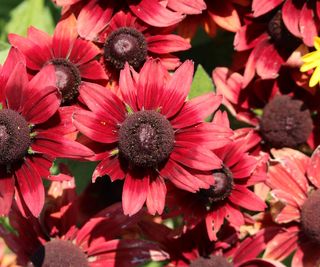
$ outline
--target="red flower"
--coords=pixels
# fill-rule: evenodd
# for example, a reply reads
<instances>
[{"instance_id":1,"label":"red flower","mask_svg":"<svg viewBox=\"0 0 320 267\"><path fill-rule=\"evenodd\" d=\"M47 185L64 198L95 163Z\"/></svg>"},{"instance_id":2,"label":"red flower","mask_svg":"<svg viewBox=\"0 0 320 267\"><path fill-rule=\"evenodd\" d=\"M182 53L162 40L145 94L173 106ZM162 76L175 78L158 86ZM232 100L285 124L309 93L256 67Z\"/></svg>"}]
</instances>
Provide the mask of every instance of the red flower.
<instances>
[{"instance_id":1,"label":"red flower","mask_svg":"<svg viewBox=\"0 0 320 267\"><path fill-rule=\"evenodd\" d=\"M76 21L74 16L71 16L59 22L52 37L43 32L32 27L29 28L27 38L22 37L15 34L9 34L9 39L11 44L19 49L26 56L27 66L32 73L37 72L47 65L54 65L57 78L57 86L62 95L62 104L70 104L74 103L78 96L80 91L87 86L87 80L94 82L105 80L107 77L103 68L95 58L100 52L99 48L92 43L78 38L78 34L76 28Z\"/></svg>"},{"instance_id":2,"label":"red flower","mask_svg":"<svg viewBox=\"0 0 320 267\"><path fill-rule=\"evenodd\" d=\"M104 29L111 19L116 10L129 10L137 17L149 25L157 27L166 27L174 25L183 20L185 16L183 12L186 0L179 0L180 4L177 11L180 12L175 12L168 8L168 6L163 4L163 1L159 0L142 0L138 1L134 0L113 0L109 1L91 0L82 1L78 0L65 1L63 0L54 0L58 5L63 6L64 10L63 13L69 14L72 13L76 14L77 18L77 27L80 37L90 40L95 40L100 32ZM195 8L199 14L203 8L203 4L199 10L196 5ZM182 3L183 10L180 10ZM196 1L189 1L192 3Z\"/></svg>"},{"instance_id":3,"label":"red flower","mask_svg":"<svg viewBox=\"0 0 320 267\"><path fill-rule=\"evenodd\" d=\"M260 18L255 18L250 14L246 15L244 20L245 24L241 28L235 35L234 44L235 50L246 54L248 57L246 61L244 76L243 87L247 86L253 78L256 72L262 79L274 79L278 77L280 68L285 64L288 59L301 44L301 40L289 32L283 21L283 13L280 9L276 11Z\"/></svg>"},{"instance_id":4,"label":"red flower","mask_svg":"<svg viewBox=\"0 0 320 267\"><path fill-rule=\"evenodd\" d=\"M0 162L0 193L1 197L0 214L5 215L9 213L15 189L21 199L30 210L34 216L38 216L44 204L44 190L41 177L48 177L50 168L54 157L80 158L92 155L91 151L82 145L62 136L76 130L70 124L71 119L70 115L75 109L69 107L58 110L60 103L60 96L55 84L53 66L47 66L30 81L28 79L24 58L16 49L12 48L0 74L0 101L1 105L0 114L0 141L1 145Z\"/></svg>"},{"instance_id":5,"label":"red flower","mask_svg":"<svg viewBox=\"0 0 320 267\"><path fill-rule=\"evenodd\" d=\"M75 224L78 213L76 209L71 209L76 202L74 180L72 179L67 182L53 182L48 192L53 192L47 205L47 209L44 209L43 217L41 221L29 215L27 219L14 206L9 215L10 224L14 227L16 233L8 232L2 224L0 227L0 233L11 250L17 254L17 262L23 266L70 266L85 267L104 266L108 267L119 266L137 266L149 261L160 261L164 260L168 257L159 247L156 243L148 241L129 238L123 239L118 239L123 235L124 231L135 224L142 215L133 216L129 218L124 216L120 205L116 204L105 209L94 216L80 227Z\"/></svg>"},{"instance_id":6,"label":"red flower","mask_svg":"<svg viewBox=\"0 0 320 267\"><path fill-rule=\"evenodd\" d=\"M169 190L168 198L169 208L173 209L174 213L182 214L188 226L193 227L203 220L205 220L208 234L210 240L217 240L217 235L226 217L232 226L239 230L240 226L244 224L244 217L240 208L244 208L253 211L261 211L265 209L266 205L261 199L248 189L248 187L260 182L264 181L265 175L256 175L256 170L261 159L252 156L247 152L250 148L251 136L247 136L232 141L234 142L213 151L223 161L222 168L213 171L209 173L214 177L214 181L208 189L202 189L196 193L192 193L176 189ZM217 113L216 118L223 117L223 121L228 119L224 115ZM201 177L202 173L195 176Z\"/></svg>"},{"instance_id":7,"label":"red flower","mask_svg":"<svg viewBox=\"0 0 320 267\"><path fill-rule=\"evenodd\" d=\"M244 87L244 77L239 73L230 71L226 68L217 68L213 71L212 76L217 88L217 93L224 95L224 103L235 117L240 120L255 127L254 132L257 144L262 140L264 149L288 147L296 148L308 142L311 147L313 142L313 134L319 131L315 128L316 122L310 113L313 109L311 101L307 101L308 98L295 93L296 86L294 82L290 83L290 78L286 80L283 86L281 81L282 75L277 79L269 79L265 80L258 78L254 79L250 84ZM238 131L243 131L252 130L242 128ZM288 87L291 91L288 95ZM298 87L298 92L301 92Z\"/></svg>"},{"instance_id":8,"label":"red flower","mask_svg":"<svg viewBox=\"0 0 320 267\"><path fill-rule=\"evenodd\" d=\"M233 134L229 128L215 124L202 122L206 117L214 112L220 105L221 97L211 93L186 101L192 80L193 68L192 62L186 61L171 77L158 60L148 60L138 74L127 64L120 74L120 88L123 100L112 93L97 85L93 87L81 96L91 111L82 110L75 113L73 117L75 126L86 136L100 144L99 149L103 146L105 150L95 158L102 160L93 174L93 180L100 176L109 175L112 180L125 179L122 198L123 207L125 214L134 214L140 210L146 200L149 213L162 213L164 207L166 191L165 179L171 180L177 187L194 192L202 188L209 187L209 183L205 179L194 176L195 169L205 171L221 168L221 162L210 149L221 147L230 141L228 137Z\"/></svg>"},{"instance_id":9,"label":"red flower","mask_svg":"<svg viewBox=\"0 0 320 267\"><path fill-rule=\"evenodd\" d=\"M123 69L126 61L137 70L141 67L148 57L159 58L163 64L168 69L174 69L180 65L181 63L178 57L171 55L171 53L189 49L191 46L186 40L179 36L174 34L168 34L158 29L156 30L143 23L129 13L125 13L121 11L116 13L104 31L99 34L99 42L104 44L103 55L104 53L104 60L109 68L118 70Z\"/></svg>"},{"instance_id":10,"label":"red flower","mask_svg":"<svg viewBox=\"0 0 320 267\"><path fill-rule=\"evenodd\" d=\"M316 266L320 259L319 250L320 252L320 225L318 219L320 215L319 209L320 201L320 178L319 174L320 152L319 146L312 155L311 159L305 155L298 151L290 149L273 150L272 152L274 159L271 163L266 184L272 189L271 194L276 202L273 209L274 221L282 226L282 231L275 236L267 245L264 257L269 259L280 260L284 259L294 252L292 267L305 266Z\"/></svg>"},{"instance_id":11,"label":"red flower","mask_svg":"<svg viewBox=\"0 0 320 267\"><path fill-rule=\"evenodd\" d=\"M304 0L271 0L273 1L265 0L253 0L252 4L253 16L258 17L267 13L282 5L281 9L283 21L287 29L295 36L302 39L304 43L308 46L313 46L314 37L318 35L318 31L319 29L317 25L319 23L320 13L319 4L317 0L306 1Z\"/></svg>"}]
</instances>

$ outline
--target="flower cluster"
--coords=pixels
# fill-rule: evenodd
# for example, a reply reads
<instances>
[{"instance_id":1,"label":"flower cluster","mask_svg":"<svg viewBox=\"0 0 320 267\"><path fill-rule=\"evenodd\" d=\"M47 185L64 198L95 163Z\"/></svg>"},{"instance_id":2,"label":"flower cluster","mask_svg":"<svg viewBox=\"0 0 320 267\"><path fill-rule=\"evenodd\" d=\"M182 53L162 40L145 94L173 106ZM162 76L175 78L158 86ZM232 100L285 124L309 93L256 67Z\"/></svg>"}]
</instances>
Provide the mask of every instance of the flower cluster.
<instances>
[{"instance_id":1,"label":"flower cluster","mask_svg":"<svg viewBox=\"0 0 320 267\"><path fill-rule=\"evenodd\" d=\"M0 177L0 236L12 252L9 264L40 267L97 266L146 266L151 260L167 266L272 267L315 267L320 265L320 105L320 25L320 2L315 0L222 0L53 0L62 13L52 35L30 25L26 37L11 32L7 37L11 47L4 64L0 68ZM191 88L197 87L199 80L194 79L194 61L184 59L197 36L198 28L208 34L207 38L217 38L224 31L233 38L232 64L213 69L211 81L215 89L194 95ZM81 191L79 173L88 174L89 183ZM5 262L7 254L3 252L0 261Z\"/></svg>"}]
</instances>

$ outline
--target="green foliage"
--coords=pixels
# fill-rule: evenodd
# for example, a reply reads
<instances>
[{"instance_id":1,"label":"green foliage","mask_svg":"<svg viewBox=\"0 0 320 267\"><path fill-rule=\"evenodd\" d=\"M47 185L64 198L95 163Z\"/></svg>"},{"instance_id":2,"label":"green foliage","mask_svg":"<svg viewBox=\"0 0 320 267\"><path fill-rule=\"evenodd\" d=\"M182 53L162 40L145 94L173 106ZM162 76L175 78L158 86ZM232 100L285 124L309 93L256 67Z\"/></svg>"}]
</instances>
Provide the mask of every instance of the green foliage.
<instances>
[{"instance_id":1,"label":"green foliage","mask_svg":"<svg viewBox=\"0 0 320 267\"><path fill-rule=\"evenodd\" d=\"M8 43L1 41L0 42L0 64L3 64L6 58L10 48L10 45Z\"/></svg>"},{"instance_id":2,"label":"green foliage","mask_svg":"<svg viewBox=\"0 0 320 267\"><path fill-rule=\"evenodd\" d=\"M199 96L206 93L214 91L214 87L211 78L202 66L202 65L199 64L195 73L195 74L191 88L189 95L190 100L191 99L195 97Z\"/></svg>"},{"instance_id":3,"label":"green foliage","mask_svg":"<svg viewBox=\"0 0 320 267\"><path fill-rule=\"evenodd\" d=\"M2 35L6 35L9 33L14 33L26 36L27 28L32 25L35 27L47 32L52 33L54 29L54 22L51 13L49 9L45 4L45 0L27 0L20 3L20 4L10 11L10 18L7 24L3 27Z\"/></svg>"}]
</instances>

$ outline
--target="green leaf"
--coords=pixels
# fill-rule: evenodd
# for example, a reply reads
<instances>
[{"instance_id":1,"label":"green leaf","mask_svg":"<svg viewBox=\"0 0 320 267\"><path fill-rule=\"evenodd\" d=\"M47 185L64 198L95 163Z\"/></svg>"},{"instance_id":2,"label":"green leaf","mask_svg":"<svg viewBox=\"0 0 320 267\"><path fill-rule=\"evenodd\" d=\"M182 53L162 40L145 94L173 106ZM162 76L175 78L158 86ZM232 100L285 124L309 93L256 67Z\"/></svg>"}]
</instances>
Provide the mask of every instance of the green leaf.
<instances>
[{"instance_id":1,"label":"green leaf","mask_svg":"<svg viewBox=\"0 0 320 267\"><path fill-rule=\"evenodd\" d=\"M1 41L0 42L0 64L3 64L6 59L7 56L10 48L10 45L8 43Z\"/></svg>"},{"instance_id":2,"label":"green leaf","mask_svg":"<svg viewBox=\"0 0 320 267\"><path fill-rule=\"evenodd\" d=\"M201 65L199 64L196 71L192 84L191 89L189 95L189 99L202 95L206 93L214 91L214 87L211 78Z\"/></svg>"},{"instance_id":3,"label":"green leaf","mask_svg":"<svg viewBox=\"0 0 320 267\"><path fill-rule=\"evenodd\" d=\"M5 35L9 33L14 33L25 36L28 28L31 25L48 33L52 33L54 28L54 22L51 14L49 8L45 5L44 0L25 0L16 7L10 12L10 19L4 28L4 33Z\"/></svg>"}]
</instances>

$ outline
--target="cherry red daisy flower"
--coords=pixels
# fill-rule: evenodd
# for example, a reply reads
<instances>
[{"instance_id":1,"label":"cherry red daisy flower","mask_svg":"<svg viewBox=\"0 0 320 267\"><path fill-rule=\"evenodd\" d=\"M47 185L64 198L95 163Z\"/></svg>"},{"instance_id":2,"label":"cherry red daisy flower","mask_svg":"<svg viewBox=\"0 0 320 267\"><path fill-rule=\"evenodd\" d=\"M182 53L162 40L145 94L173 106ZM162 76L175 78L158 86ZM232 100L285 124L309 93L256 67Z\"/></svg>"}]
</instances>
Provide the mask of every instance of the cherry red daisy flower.
<instances>
[{"instance_id":1,"label":"cherry red daisy flower","mask_svg":"<svg viewBox=\"0 0 320 267\"><path fill-rule=\"evenodd\" d=\"M71 12L77 15L77 27L80 37L90 40L96 40L98 35L110 21L116 10L129 10L137 17L149 25L157 27L166 27L175 25L185 18L184 12L186 5L183 3L187 0L178 0L180 5L175 5L176 1L172 1L171 6L177 9L178 13L168 7L168 3L160 0L120 0L103 1L97 0L84 0L86 1L74 0L69 1L61 0L55 0L54 2L63 7L63 12L67 17ZM195 1L190 1L193 12L201 13L202 9L206 6L202 4L203 0L197 0ZM200 3L200 10L198 4L194 6L194 2Z\"/></svg>"},{"instance_id":2,"label":"cherry red daisy flower","mask_svg":"<svg viewBox=\"0 0 320 267\"><path fill-rule=\"evenodd\" d=\"M18 49L25 55L28 69L33 73L37 72L47 65L52 65L55 67L57 86L62 95L62 104L66 105L73 104L78 97L79 91L86 87L87 81L94 82L100 82L108 78L103 68L95 58L99 55L100 49L92 43L78 38L78 34L76 28L76 20L73 15L59 22L55 29L53 38L46 33L31 27L28 30L28 35L26 38L15 34L9 34L8 38L11 44Z\"/></svg>"},{"instance_id":3,"label":"cherry red daisy flower","mask_svg":"<svg viewBox=\"0 0 320 267\"><path fill-rule=\"evenodd\" d=\"M314 36L318 36L317 35L319 29L318 25L320 16L319 2L316 0L304 1L306 0L275 0L271 1L267 0L253 0L252 4L253 16L258 17L266 14L277 8L281 7L283 22L288 30L297 37L302 39L304 43L308 46L312 46Z\"/></svg>"},{"instance_id":4,"label":"cherry red daisy flower","mask_svg":"<svg viewBox=\"0 0 320 267\"><path fill-rule=\"evenodd\" d=\"M250 125L254 126L254 133L257 139L257 142L262 141L263 148L269 149L273 147L276 148L289 147L296 148L307 143L311 146L313 145L314 134L318 131L316 127L316 120L311 116L312 108L312 101L308 102L304 96L299 99L299 95L292 91L288 93L288 84L290 89L295 88L296 84L290 84L287 79L286 84L281 84L280 79L273 79L263 80L259 78L254 79L250 84L243 88L244 78L240 73L230 71L226 68L217 68L213 71L212 76L217 88L217 92L224 96L224 103L236 118Z\"/></svg>"},{"instance_id":5,"label":"cherry red daisy flower","mask_svg":"<svg viewBox=\"0 0 320 267\"><path fill-rule=\"evenodd\" d=\"M74 210L68 209L76 202L74 181L73 178L68 181L62 182L53 182L49 190L49 194L53 193L43 212L43 216L41 221L29 215L28 218L24 217L14 205L10 212L9 217L10 223L16 232L15 233L9 232L2 224L0 227L0 234L4 239L10 249L17 254L17 262L23 266L68 266L87 267L104 266L108 267L119 266L137 266L149 261L161 261L167 259L167 254L160 249L158 245L154 242L130 238L120 239L126 229L134 225L140 218L141 214L129 218L124 216L120 204L116 204L106 208L91 218L81 226L75 224L78 213Z\"/></svg>"},{"instance_id":6,"label":"cherry red daisy flower","mask_svg":"<svg viewBox=\"0 0 320 267\"><path fill-rule=\"evenodd\" d=\"M123 68L126 61L137 70L141 67L148 57L159 58L164 66L168 69L172 70L179 66L181 63L178 57L170 53L187 50L191 47L190 43L178 35L172 34L168 34L160 30L152 28L140 21L130 13L125 13L122 11L116 13L104 31L99 34L99 42L104 44L103 47L103 55L104 61L109 69L118 71Z\"/></svg>"},{"instance_id":7,"label":"cherry red daisy flower","mask_svg":"<svg viewBox=\"0 0 320 267\"><path fill-rule=\"evenodd\" d=\"M214 182L206 189L200 189L200 191L193 193L173 188L168 192L168 205L173 211L173 213L181 214L189 227L193 227L205 219L208 235L211 240L217 240L217 234L224 222L225 217L237 231L244 223L244 218L241 207L253 211L263 211L266 207L265 203L248 188L248 187L264 181L265 175L256 175L255 171L260 163L259 159L249 154L248 151L250 148L251 136L244 136L221 148L214 150L214 153L223 161L222 168L209 172L214 178ZM227 121L226 114L217 113L215 117ZM201 173L195 175L200 177Z\"/></svg>"},{"instance_id":8,"label":"cherry red daisy flower","mask_svg":"<svg viewBox=\"0 0 320 267\"><path fill-rule=\"evenodd\" d=\"M281 261L293 253L292 267L309 266L316 266L319 262L320 258L319 254L320 248L320 227L318 219L320 215L319 211L320 199L320 178L319 174L320 154L320 146L314 152L310 158L298 151L290 149L272 150L274 158L269 169L268 176L266 183L271 189L271 195L275 201L273 211L274 221L282 226L282 231L277 234L267 245L264 255L265 258L277 260Z\"/></svg>"},{"instance_id":9,"label":"cherry red daisy flower","mask_svg":"<svg viewBox=\"0 0 320 267\"><path fill-rule=\"evenodd\" d=\"M60 103L60 95L55 85L55 78L53 66L47 66L29 82L23 55L16 49L12 47L0 74L0 141L1 145L0 162L0 189L1 193L0 214L5 215L9 212L14 194L15 188L17 192L16 196L20 198L30 210L34 216L38 216L44 204L44 189L41 177L47 178L54 157L79 158L92 155L92 151L80 144L61 136L75 131L74 127L70 126L71 118L70 114L76 109L68 108L58 110Z\"/></svg>"},{"instance_id":10,"label":"cherry red daisy flower","mask_svg":"<svg viewBox=\"0 0 320 267\"><path fill-rule=\"evenodd\" d=\"M85 135L99 144L99 149L104 146L104 151L97 155L96 159L102 159L93 174L93 181L100 176L109 175L112 181L119 179L124 179L124 185L122 197L124 213L131 215L141 210L145 200L150 213L162 213L164 207L166 191L165 179L169 179L179 188L194 192L202 188L208 188L212 177L208 175L200 178L194 176L195 170L207 171L221 168L221 161L210 149L218 148L229 142L229 138L232 134L230 128L214 123L205 123L204 119L215 111L220 105L222 98L212 92L188 101L186 99L191 85L193 73L193 65L192 61L186 61L171 77L158 60L148 60L138 74L127 64L120 74L120 88L123 101L112 93L97 85L89 90L83 98L90 111L83 110L75 112L73 117L75 126Z\"/></svg>"}]
</instances>

